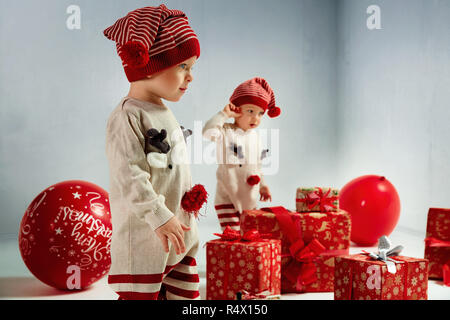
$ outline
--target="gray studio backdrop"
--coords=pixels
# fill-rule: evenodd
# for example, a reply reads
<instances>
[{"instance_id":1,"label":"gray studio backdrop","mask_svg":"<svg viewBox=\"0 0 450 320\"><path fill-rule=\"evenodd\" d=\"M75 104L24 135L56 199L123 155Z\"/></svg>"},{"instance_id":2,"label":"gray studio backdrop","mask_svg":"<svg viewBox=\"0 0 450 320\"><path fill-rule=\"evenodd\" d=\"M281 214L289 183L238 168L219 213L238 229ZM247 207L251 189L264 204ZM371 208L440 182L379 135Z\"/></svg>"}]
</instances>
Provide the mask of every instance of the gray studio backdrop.
<instances>
[{"instance_id":1,"label":"gray studio backdrop","mask_svg":"<svg viewBox=\"0 0 450 320\"><path fill-rule=\"evenodd\" d=\"M249 1L181 0L164 2L168 7L184 10L200 40L202 52L194 70L194 81L180 103L167 103L183 126L193 128L223 108L235 87L241 82L255 76L265 77L274 90L283 115L275 119L264 118L261 128L269 132L278 132L270 138L278 141L279 156L271 156L278 169L265 177L273 194L273 205L295 208L295 189L299 186L332 186L340 188L351 179L364 174L385 175L397 188L403 205L399 226L424 234L427 209L432 206L450 207L450 142L450 37L450 0L346 0ZM148 5L158 5L163 1L62 1L1 0L0 5L0 182L0 232L3 236L16 237L22 216L32 199L46 187L63 180L80 179L93 182L109 190L108 166L104 151L105 127L109 114L128 90L128 84L113 44L101 32L132 9ZM203 183L211 194L205 215L199 221L202 242L212 238L211 232L220 231L213 205L216 165L193 161L192 172L194 183ZM380 7L381 28L370 30L367 25L367 8L374 4ZM67 28L68 8L72 4L80 8L80 29ZM200 138L195 130L193 141ZM203 140L203 148L208 148L208 142Z\"/></svg>"}]
</instances>

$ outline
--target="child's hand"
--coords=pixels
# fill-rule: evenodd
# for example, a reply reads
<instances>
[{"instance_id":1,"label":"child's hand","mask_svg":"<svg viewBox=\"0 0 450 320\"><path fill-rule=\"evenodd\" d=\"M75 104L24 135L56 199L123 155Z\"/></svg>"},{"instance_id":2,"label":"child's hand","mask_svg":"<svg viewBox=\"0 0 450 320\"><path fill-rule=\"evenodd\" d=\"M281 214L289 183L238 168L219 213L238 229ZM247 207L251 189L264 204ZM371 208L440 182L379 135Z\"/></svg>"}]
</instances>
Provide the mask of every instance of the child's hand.
<instances>
[{"instance_id":1,"label":"child's hand","mask_svg":"<svg viewBox=\"0 0 450 320\"><path fill-rule=\"evenodd\" d=\"M227 104L223 110L223 112L225 112L229 118L236 118L241 116L241 109L238 107L237 107L231 103Z\"/></svg>"},{"instance_id":2,"label":"child's hand","mask_svg":"<svg viewBox=\"0 0 450 320\"><path fill-rule=\"evenodd\" d=\"M191 229L182 223L175 217L173 217L166 223L155 230L156 234L160 239L164 248L165 252L169 252L168 239L171 242L175 249L176 254L180 254L185 252L184 232Z\"/></svg>"},{"instance_id":3,"label":"child's hand","mask_svg":"<svg viewBox=\"0 0 450 320\"><path fill-rule=\"evenodd\" d=\"M267 186L264 186L260 187L260 201L272 201L272 199L271 194L269 188Z\"/></svg>"}]
</instances>

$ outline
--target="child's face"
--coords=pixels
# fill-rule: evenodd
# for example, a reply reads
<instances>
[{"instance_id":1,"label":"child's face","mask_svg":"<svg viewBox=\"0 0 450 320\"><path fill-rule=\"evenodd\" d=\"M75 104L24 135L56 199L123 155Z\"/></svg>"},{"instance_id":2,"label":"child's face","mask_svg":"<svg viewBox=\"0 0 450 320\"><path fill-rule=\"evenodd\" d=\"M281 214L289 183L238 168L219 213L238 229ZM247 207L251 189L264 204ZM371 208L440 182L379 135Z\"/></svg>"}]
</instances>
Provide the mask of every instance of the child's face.
<instances>
[{"instance_id":1,"label":"child's face","mask_svg":"<svg viewBox=\"0 0 450 320\"><path fill-rule=\"evenodd\" d=\"M191 73L192 67L195 63L198 57L194 56L176 65L162 71L154 74L149 77L149 90L155 95L165 100L174 102L179 101L188 88L188 84L194 79Z\"/></svg>"},{"instance_id":2,"label":"child's face","mask_svg":"<svg viewBox=\"0 0 450 320\"><path fill-rule=\"evenodd\" d=\"M250 104L245 104L240 106L240 116L235 118L235 124L240 128L245 131L250 130L248 129L253 129L259 126L261 119L264 114L264 110L256 105Z\"/></svg>"}]
</instances>

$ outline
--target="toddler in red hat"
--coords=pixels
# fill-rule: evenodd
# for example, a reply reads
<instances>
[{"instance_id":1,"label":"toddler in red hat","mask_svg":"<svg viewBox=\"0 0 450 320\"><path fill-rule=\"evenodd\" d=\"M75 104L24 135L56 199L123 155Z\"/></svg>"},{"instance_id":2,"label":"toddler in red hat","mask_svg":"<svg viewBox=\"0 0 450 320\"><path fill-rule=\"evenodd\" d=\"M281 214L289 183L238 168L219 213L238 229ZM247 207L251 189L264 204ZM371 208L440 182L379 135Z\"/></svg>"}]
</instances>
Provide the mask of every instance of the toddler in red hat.
<instances>
[{"instance_id":1,"label":"toddler in red hat","mask_svg":"<svg viewBox=\"0 0 450 320\"><path fill-rule=\"evenodd\" d=\"M184 13L178 10L171 10L163 5L156 7L145 7L130 12L103 31L106 37L115 42L117 51L130 84L129 94L121 100L108 119L106 137L106 152L109 164L110 178L110 189L109 196L112 218L111 267L108 279L109 286L119 295L119 299L199 299L199 281L195 257L198 247L198 237L195 214L206 199L207 193L200 184L192 188L190 169L186 156L185 134L169 108L164 105L163 100L175 102L180 100L193 80L191 69L200 54L199 42Z\"/></svg>"},{"instance_id":2,"label":"toddler in red hat","mask_svg":"<svg viewBox=\"0 0 450 320\"><path fill-rule=\"evenodd\" d=\"M277 117L280 113L280 109L275 104L275 99L273 91L265 79L257 77L244 82L237 87L230 98L230 103L206 123L203 129L203 136L217 143L218 168L216 173L217 183L215 198L215 207L222 230L228 226L235 230L240 230L239 218L243 210L256 209L258 199L264 201L271 200L271 193L263 178L261 170L261 162L269 150L261 150L259 137L257 131L253 129L258 127L262 118L267 110L270 118ZM234 118L234 123L227 123L228 118Z\"/></svg>"}]
</instances>

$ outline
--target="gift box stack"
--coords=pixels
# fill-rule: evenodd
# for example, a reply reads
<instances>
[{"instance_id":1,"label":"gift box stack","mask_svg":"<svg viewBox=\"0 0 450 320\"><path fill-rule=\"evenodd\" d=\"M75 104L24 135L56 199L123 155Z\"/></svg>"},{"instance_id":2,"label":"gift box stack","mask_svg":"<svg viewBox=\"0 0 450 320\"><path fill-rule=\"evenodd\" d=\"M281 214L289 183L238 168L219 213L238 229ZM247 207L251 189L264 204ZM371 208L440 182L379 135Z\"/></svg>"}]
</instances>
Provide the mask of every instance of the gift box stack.
<instances>
[{"instance_id":1,"label":"gift box stack","mask_svg":"<svg viewBox=\"0 0 450 320\"><path fill-rule=\"evenodd\" d=\"M227 227L222 234L215 234L222 239L212 240L206 243L207 259L207 268L206 272L207 276L206 296L206 300L262 299L265 297L272 299L280 295L281 265L281 244L280 240L265 239L255 229L244 233L242 237L240 232Z\"/></svg>"},{"instance_id":2,"label":"gift box stack","mask_svg":"<svg viewBox=\"0 0 450 320\"><path fill-rule=\"evenodd\" d=\"M380 237L378 253L367 253L335 257L335 272L334 295L335 300L427 300L428 278L428 260L408 257L398 255L403 248L401 245L390 250L390 243L386 236Z\"/></svg>"},{"instance_id":3,"label":"gift box stack","mask_svg":"<svg viewBox=\"0 0 450 320\"><path fill-rule=\"evenodd\" d=\"M264 208L260 210L248 210L243 212L241 216L241 232L255 229L273 239L281 239L281 293L296 292L328 292L333 291L334 277L334 256L348 254L350 242L350 232L351 224L349 215L338 208L338 190L329 188L298 188L297 193L297 212L287 210L283 207Z\"/></svg>"},{"instance_id":4,"label":"gift box stack","mask_svg":"<svg viewBox=\"0 0 450 320\"><path fill-rule=\"evenodd\" d=\"M391 249L389 238L384 236L379 239L378 253L370 253L363 251L358 254L349 255L351 228L351 219L347 212L339 208L339 190L330 188L298 188L296 195L296 212L280 206L244 211L240 217L240 231L232 230L228 227L223 234L215 234L222 239L208 241L207 246L207 299L268 299L279 298L281 293L324 292L334 292L334 300L424 300L428 298L428 278L443 279L445 284L450 285L450 209L431 208L428 215L425 258L416 258L398 255L403 248L399 246Z\"/></svg>"},{"instance_id":5,"label":"gift box stack","mask_svg":"<svg viewBox=\"0 0 450 320\"><path fill-rule=\"evenodd\" d=\"M425 258L429 260L429 278L444 280L445 285L450 286L450 209L436 208L430 208L428 214L427 227L425 243Z\"/></svg>"}]
</instances>

